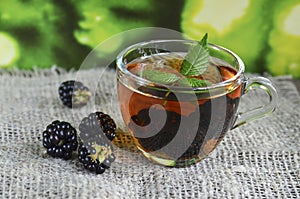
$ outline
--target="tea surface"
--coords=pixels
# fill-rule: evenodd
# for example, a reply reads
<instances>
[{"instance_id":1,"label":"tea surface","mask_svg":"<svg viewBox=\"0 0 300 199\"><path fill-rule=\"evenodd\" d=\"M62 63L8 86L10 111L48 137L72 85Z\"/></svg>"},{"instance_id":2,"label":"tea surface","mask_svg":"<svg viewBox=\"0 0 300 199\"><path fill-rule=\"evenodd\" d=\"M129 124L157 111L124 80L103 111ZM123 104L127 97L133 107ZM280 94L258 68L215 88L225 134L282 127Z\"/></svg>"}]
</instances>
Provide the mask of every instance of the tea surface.
<instances>
[{"instance_id":1,"label":"tea surface","mask_svg":"<svg viewBox=\"0 0 300 199\"><path fill-rule=\"evenodd\" d=\"M153 79L148 77L146 72L152 71L152 74L158 74L154 72L166 73L170 73L175 75L182 79L187 78L180 73L181 66L184 59L185 53L176 53L163 53L151 56L148 56L136 59L127 65L127 70L136 75L142 77L151 81ZM212 84L215 84L231 78L236 74L236 70L227 63L219 59L212 57L210 57L209 65L207 69L204 73L197 76L191 76L197 79L206 80ZM172 83L174 85L180 85L179 81Z\"/></svg>"}]
</instances>

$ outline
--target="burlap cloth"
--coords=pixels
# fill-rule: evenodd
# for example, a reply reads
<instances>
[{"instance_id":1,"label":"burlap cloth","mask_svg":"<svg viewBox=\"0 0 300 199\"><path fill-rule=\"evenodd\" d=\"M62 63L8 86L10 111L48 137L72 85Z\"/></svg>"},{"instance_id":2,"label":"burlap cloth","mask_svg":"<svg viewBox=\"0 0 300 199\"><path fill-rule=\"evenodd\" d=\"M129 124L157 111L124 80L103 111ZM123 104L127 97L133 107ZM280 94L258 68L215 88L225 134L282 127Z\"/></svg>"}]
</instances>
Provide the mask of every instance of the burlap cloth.
<instances>
[{"instance_id":1,"label":"burlap cloth","mask_svg":"<svg viewBox=\"0 0 300 199\"><path fill-rule=\"evenodd\" d=\"M247 124L229 132L225 138L217 148L209 157L197 164L186 168L168 168L154 164L143 157L132 145L131 139L125 135L119 134L114 144L115 153L117 158L110 168L103 175L96 175L85 170L76 158L76 153L72 160L67 161L53 158L45 155L41 139L43 131L48 124L57 119L68 121L76 128L83 117L96 110L105 112L111 115L119 126L123 127L122 121L119 114L115 89L115 75L114 70L94 69L77 72L66 72L55 67L50 70L36 70L32 72L17 71L11 72L0 72L0 195L4 198L253 198L300 198L300 101L299 94L289 77L270 77L277 87L280 98L279 107L273 115ZM57 89L61 82L69 79L78 79L91 88L95 96L85 108L73 110L65 107L59 101ZM254 91L244 96L241 105L242 109L253 107L266 99L265 94Z\"/></svg>"}]
</instances>

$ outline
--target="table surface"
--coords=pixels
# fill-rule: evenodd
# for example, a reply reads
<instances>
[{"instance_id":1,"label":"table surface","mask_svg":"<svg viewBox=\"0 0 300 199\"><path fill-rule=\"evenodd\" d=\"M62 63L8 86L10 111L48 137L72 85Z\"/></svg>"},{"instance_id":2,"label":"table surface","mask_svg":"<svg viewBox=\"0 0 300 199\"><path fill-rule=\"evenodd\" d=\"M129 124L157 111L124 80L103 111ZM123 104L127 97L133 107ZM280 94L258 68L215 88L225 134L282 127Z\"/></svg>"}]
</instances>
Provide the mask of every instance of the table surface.
<instances>
[{"instance_id":1,"label":"table surface","mask_svg":"<svg viewBox=\"0 0 300 199\"><path fill-rule=\"evenodd\" d=\"M232 130L209 157L199 163L186 168L168 168L159 166L148 161L132 146L132 139L119 134L114 146L116 159L111 168L107 169L103 175L95 175L87 171L78 161L75 154L71 160L67 161L52 158L44 154L41 136L47 124L57 119L67 121L77 126L83 118L96 109L106 112L113 116L117 124L121 124L121 118L116 110L118 106L113 106L116 99L115 94L111 92L114 88L115 74L111 71L91 70L93 71L82 71L77 74L62 71L58 74L53 71L16 74L0 73L0 182L0 198L167 198L300 198L300 102L299 98L300 80L293 80L288 77L272 77L279 92L280 103L276 112L269 117L264 118ZM62 81L73 78L75 76L90 87L94 87L100 95L95 97L94 101L82 109L72 110L62 106L57 93L57 88ZM265 100L264 96L252 90L249 96L240 101L246 108L257 107L257 103Z\"/></svg>"},{"instance_id":2,"label":"table surface","mask_svg":"<svg viewBox=\"0 0 300 199\"><path fill-rule=\"evenodd\" d=\"M300 79L294 79L293 82L296 86L299 92L300 92Z\"/></svg>"}]
</instances>

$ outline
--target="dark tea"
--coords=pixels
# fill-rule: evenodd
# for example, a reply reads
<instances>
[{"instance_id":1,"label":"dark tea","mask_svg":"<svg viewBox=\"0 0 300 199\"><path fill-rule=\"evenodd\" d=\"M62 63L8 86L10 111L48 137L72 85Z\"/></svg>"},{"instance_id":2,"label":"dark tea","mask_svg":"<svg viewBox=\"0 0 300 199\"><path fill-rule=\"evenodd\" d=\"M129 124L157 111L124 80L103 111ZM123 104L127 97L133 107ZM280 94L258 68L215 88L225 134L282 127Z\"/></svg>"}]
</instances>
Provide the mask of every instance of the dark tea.
<instances>
[{"instance_id":1,"label":"dark tea","mask_svg":"<svg viewBox=\"0 0 300 199\"><path fill-rule=\"evenodd\" d=\"M143 152L145 156L160 164L172 166L183 166L191 164L205 158L217 145L223 138L226 132L231 128L234 121L241 93L241 86L228 84L223 90L219 92L199 91L195 88L179 85L176 82L169 85L150 83L146 85L141 85L133 80L128 80L128 82L118 81L118 94L121 107L121 111L125 122L131 133L138 148ZM178 53L161 53L156 55L141 57L134 60L127 64L127 70L134 74L138 78L144 78L147 82L147 77L143 75L143 71L147 70L163 73L171 73L180 77L180 70L181 64L184 58L184 54ZM210 64L206 71L202 74L194 78L204 80L214 85L234 77L237 72L234 68L224 61L214 57L210 57Z\"/></svg>"}]
</instances>

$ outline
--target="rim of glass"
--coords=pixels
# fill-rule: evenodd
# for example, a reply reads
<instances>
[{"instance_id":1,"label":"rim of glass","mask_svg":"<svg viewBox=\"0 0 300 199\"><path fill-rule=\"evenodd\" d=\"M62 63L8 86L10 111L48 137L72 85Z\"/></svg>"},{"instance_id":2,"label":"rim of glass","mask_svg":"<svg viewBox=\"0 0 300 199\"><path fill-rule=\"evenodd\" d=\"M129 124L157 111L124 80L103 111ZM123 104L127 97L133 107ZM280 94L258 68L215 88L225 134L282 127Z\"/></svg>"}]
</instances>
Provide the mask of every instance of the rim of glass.
<instances>
[{"instance_id":1,"label":"rim of glass","mask_svg":"<svg viewBox=\"0 0 300 199\"><path fill-rule=\"evenodd\" d=\"M154 82L134 74L127 70L126 66L128 63L125 64L123 61L124 55L129 52L135 49L145 47L146 45L153 44L157 44L169 42L173 42L188 43L193 44L197 42L198 41L192 40L176 39L172 39L168 40L164 39L165 40L153 40L140 42L132 45L128 47L123 50L117 55L116 62L117 67L121 72L125 74L130 78L141 85L151 85L151 87L164 87L170 89L183 90L187 90L187 88L191 89L192 88L193 91L203 91L212 89L216 89L230 85L234 82L238 80L244 72L245 68L244 64L242 60L237 54L226 48L215 44L208 43L207 45L212 48L218 50L225 52L234 58L234 59L238 64L239 68L236 74L231 78L224 81L213 84L208 86L202 87L192 87L175 86Z\"/></svg>"}]
</instances>

